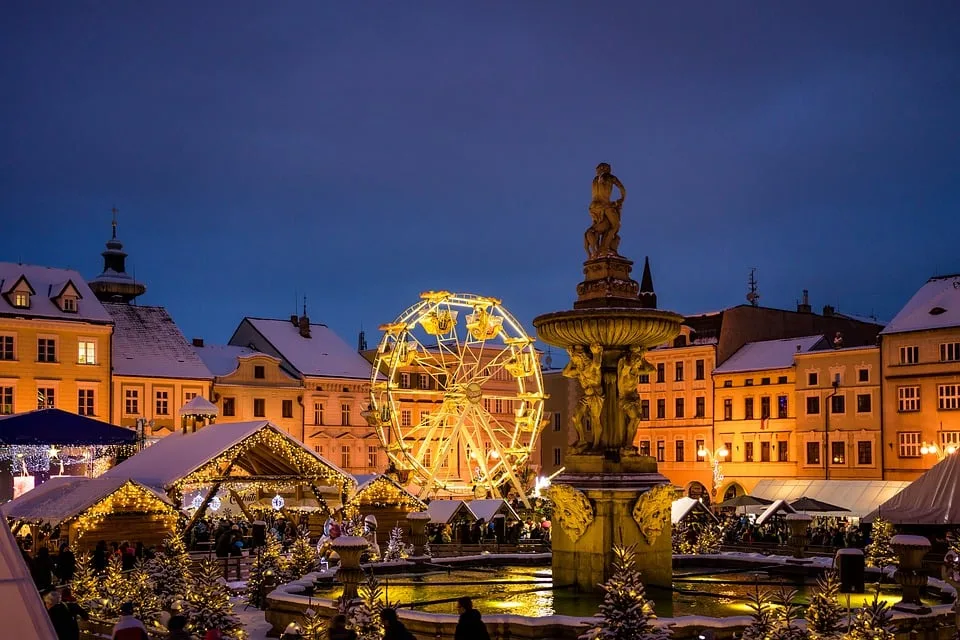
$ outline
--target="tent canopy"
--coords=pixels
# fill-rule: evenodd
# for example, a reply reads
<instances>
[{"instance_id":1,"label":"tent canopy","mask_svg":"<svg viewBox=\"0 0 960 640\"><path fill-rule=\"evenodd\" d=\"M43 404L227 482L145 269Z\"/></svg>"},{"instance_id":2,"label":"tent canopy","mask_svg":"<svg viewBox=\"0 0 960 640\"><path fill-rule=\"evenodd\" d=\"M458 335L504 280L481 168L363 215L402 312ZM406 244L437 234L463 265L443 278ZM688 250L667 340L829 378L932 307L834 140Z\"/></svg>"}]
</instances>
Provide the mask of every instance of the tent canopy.
<instances>
[{"instance_id":1,"label":"tent canopy","mask_svg":"<svg viewBox=\"0 0 960 640\"><path fill-rule=\"evenodd\" d=\"M807 513L849 512L849 510L842 507L811 498L807 497L802 497L790 503L791 507L798 512Z\"/></svg>"},{"instance_id":2,"label":"tent canopy","mask_svg":"<svg viewBox=\"0 0 960 640\"><path fill-rule=\"evenodd\" d=\"M805 497L841 507L848 511L821 512L821 515L844 517L864 516L907 486L909 482L870 480L783 480L768 479L759 481L752 491L752 495L772 500L782 499L790 502Z\"/></svg>"},{"instance_id":3,"label":"tent canopy","mask_svg":"<svg viewBox=\"0 0 960 640\"><path fill-rule=\"evenodd\" d=\"M732 508L758 506L765 506L770 504L774 501L750 495L739 495L720 503L716 506L723 508Z\"/></svg>"},{"instance_id":4,"label":"tent canopy","mask_svg":"<svg viewBox=\"0 0 960 640\"><path fill-rule=\"evenodd\" d=\"M131 485L134 490L157 500L156 504L160 509L175 513L174 509L166 496L136 482L119 478L92 478L77 476L64 476L53 478L0 507L0 512L8 518L45 524L56 525L78 516L88 509L114 494L127 484ZM167 507L160 507L161 503Z\"/></svg>"},{"instance_id":5,"label":"tent canopy","mask_svg":"<svg viewBox=\"0 0 960 640\"><path fill-rule=\"evenodd\" d=\"M0 517L0 616L3 620L4 637L16 638L22 640L56 640L57 637L45 607L40 597L14 538L6 522Z\"/></svg>"},{"instance_id":6,"label":"tent canopy","mask_svg":"<svg viewBox=\"0 0 960 640\"><path fill-rule=\"evenodd\" d=\"M134 444L137 437L134 431L58 409L43 409L30 412L0 417L0 444L9 445L44 445L85 446Z\"/></svg>"},{"instance_id":7,"label":"tent canopy","mask_svg":"<svg viewBox=\"0 0 960 640\"><path fill-rule=\"evenodd\" d=\"M960 525L960 454L952 454L926 472L895 495L886 500L864 519L870 522L879 515L884 520L896 524L941 525Z\"/></svg>"},{"instance_id":8,"label":"tent canopy","mask_svg":"<svg viewBox=\"0 0 960 640\"><path fill-rule=\"evenodd\" d=\"M711 512L703 503L698 500L688 497L683 497L673 501L672 506L671 521L674 525L680 522L689 515L694 512L706 514L711 519L716 522L719 521L716 515Z\"/></svg>"},{"instance_id":9,"label":"tent canopy","mask_svg":"<svg viewBox=\"0 0 960 640\"><path fill-rule=\"evenodd\" d=\"M471 521L476 521L477 517L465 502L461 500L435 499L428 504L426 511L431 517L430 524L451 524L461 517Z\"/></svg>"},{"instance_id":10,"label":"tent canopy","mask_svg":"<svg viewBox=\"0 0 960 640\"><path fill-rule=\"evenodd\" d=\"M186 416L198 416L215 417L219 415L219 408L208 400L198 394L181 407L178 412L181 417Z\"/></svg>"},{"instance_id":11,"label":"tent canopy","mask_svg":"<svg viewBox=\"0 0 960 640\"><path fill-rule=\"evenodd\" d=\"M756 520L756 525L761 525L763 524L777 513L785 513L787 514L796 513L796 510L791 507L785 500L779 499L770 504Z\"/></svg>"}]
</instances>

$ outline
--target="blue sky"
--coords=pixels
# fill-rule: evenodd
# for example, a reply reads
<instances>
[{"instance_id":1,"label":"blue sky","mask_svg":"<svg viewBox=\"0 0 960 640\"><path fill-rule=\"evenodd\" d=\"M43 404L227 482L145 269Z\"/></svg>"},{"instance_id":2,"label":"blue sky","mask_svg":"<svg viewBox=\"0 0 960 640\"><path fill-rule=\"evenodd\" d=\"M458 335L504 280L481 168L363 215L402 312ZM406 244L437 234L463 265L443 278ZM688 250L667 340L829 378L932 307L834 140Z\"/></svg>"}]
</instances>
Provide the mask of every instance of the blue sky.
<instances>
[{"instance_id":1,"label":"blue sky","mask_svg":"<svg viewBox=\"0 0 960 640\"><path fill-rule=\"evenodd\" d=\"M590 181L597 162L609 162L628 190L620 252L639 263L649 254L661 306L689 314L743 303L749 269L757 266L763 305L791 307L806 287L814 304L889 319L929 275L960 272L960 5L954 2L733 3L417 2L158 3L102 2L7 2L0 25L0 259L70 267L95 276L114 204L120 209L120 234L138 278L150 287L142 302L167 306L186 335L225 342L243 315L287 317L298 296L307 295L310 315L354 341L357 329L390 321L428 288L497 295L528 327L534 315L570 306L579 278Z\"/></svg>"}]
</instances>

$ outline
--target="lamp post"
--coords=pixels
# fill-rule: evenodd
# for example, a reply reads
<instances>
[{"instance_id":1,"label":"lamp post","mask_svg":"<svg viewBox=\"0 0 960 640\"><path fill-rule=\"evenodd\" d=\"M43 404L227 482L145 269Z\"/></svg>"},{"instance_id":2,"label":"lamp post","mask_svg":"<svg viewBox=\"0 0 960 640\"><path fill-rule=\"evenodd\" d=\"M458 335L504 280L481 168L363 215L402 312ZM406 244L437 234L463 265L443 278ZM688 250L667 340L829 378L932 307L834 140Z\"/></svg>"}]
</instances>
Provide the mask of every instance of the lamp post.
<instances>
[{"instance_id":1,"label":"lamp post","mask_svg":"<svg viewBox=\"0 0 960 640\"><path fill-rule=\"evenodd\" d=\"M729 451L722 445L713 452L702 446L697 452L698 457L703 458L711 463L713 473L711 494L715 497L717 490L724 478L721 467L721 462L729 455Z\"/></svg>"},{"instance_id":2,"label":"lamp post","mask_svg":"<svg viewBox=\"0 0 960 640\"><path fill-rule=\"evenodd\" d=\"M921 447L920 451L922 455L937 455L938 462L943 460L948 456L954 454L958 449L957 445L953 444L949 444L944 447L939 446L934 443L928 443L924 442Z\"/></svg>"},{"instance_id":3,"label":"lamp post","mask_svg":"<svg viewBox=\"0 0 960 640\"><path fill-rule=\"evenodd\" d=\"M824 454L823 456L825 469L825 480L829 480L829 470L830 460L832 453L830 449L829 431L830 421L830 413L833 398L837 395L840 383L840 375L836 374L832 382L833 391L827 396L825 409Z\"/></svg>"}]
</instances>

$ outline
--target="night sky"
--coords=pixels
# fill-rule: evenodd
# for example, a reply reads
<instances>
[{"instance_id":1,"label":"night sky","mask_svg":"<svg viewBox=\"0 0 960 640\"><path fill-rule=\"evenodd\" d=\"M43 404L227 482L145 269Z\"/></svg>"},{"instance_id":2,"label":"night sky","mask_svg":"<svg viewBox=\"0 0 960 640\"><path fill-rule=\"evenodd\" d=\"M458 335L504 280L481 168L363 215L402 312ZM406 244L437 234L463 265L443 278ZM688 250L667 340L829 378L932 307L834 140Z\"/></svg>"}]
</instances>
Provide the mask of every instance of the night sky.
<instances>
[{"instance_id":1,"label":"night sky","mask_svg":"<svg viewBox=\"0 0 960 640\"><path fill-rule=\"evenodd\" d=\"M960 272L960 2L421 2L5 2L0 17L0 259L75 268L90 278L99 273L113 205L120 209L120 234L137 277L150 287L141 303L166 305L186 335L224 343L243 316L288 317L305 294L311 319L329 324L352 344L358 331L392 320L425 289L444 289L497 296L529 327L536 314L570 307L580 276L590 183L597 162L608 161L628 189L620 252L639 263L649 254L661 307L691 314L743 303L749 269L757 266L762 305L792 308L805 287L815 308L831 303L846 312L890 318L930 275Z\"/></svg>"}]
</instances>

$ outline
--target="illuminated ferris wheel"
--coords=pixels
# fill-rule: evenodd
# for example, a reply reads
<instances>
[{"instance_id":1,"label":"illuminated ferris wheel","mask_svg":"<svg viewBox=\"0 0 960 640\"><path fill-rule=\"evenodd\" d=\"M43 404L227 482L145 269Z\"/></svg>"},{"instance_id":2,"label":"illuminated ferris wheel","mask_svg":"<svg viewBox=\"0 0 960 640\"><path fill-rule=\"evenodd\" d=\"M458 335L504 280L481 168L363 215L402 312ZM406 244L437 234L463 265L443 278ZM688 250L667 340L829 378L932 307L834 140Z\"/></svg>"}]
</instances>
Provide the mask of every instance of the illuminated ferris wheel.
<instances>
[{"instance_id":1,"label":"illuminated ferris wheel","mask_svg":"<svg viewBox=\"0 0 960 640\"><path fill-rule=\"evenodd\" d=\"M392 463L399 469L410 470L412 480L421 486L421 493L440 492L502 497L511 485L525 502L526 489L520 477L542 427L544 394L539 358L531 339L513 316L495 298L444 292L421 293L421 300L402 313L394 322L380 327L383 335L377 351L371 384L371 403L365 415L375 427Z\"/></svg>"}]
</instances>

